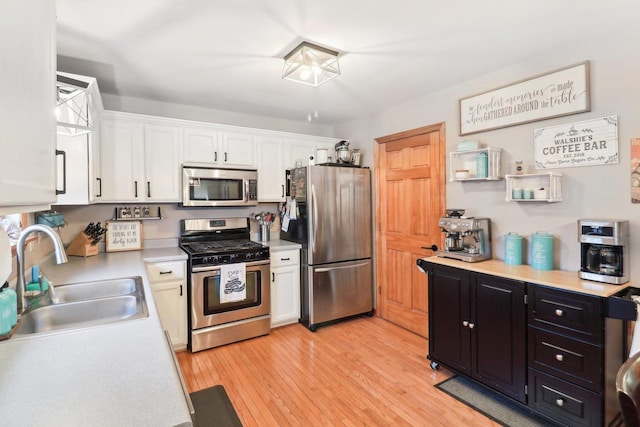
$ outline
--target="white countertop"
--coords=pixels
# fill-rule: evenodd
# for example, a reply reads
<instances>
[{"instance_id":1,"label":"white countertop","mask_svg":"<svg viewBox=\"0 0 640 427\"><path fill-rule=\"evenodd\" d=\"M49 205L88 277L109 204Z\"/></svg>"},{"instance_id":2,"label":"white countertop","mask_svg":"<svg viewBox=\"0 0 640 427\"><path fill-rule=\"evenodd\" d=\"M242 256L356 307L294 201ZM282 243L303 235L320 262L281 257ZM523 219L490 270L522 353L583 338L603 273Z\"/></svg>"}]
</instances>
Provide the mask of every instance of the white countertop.
<instances>
[{"instance_id":1,"label":"white countertop","mask_svg":"<svg viewBox=\"0 0 640 427\"><path fill-rule=\"evenodd\" d=\"M434 256L433 257L423 258L423 260L431 263L459 268L480 273L488 274L531 283L549 286L561 289L602 297L609 297L633 285L630 281L621 285L614 285L598 282L580 279L577 272L558 270L543 271L534 269L528 265L509 265L500 260L494 259L471 263L454 259Z\"/></svg>"},{"instance_id":2,"label":"white countertop","mask_svg":"<svg viewBox=\"0 0 640 427\"><path fill-rule=\"evenodd\" d=\"M301 249L302 245L298 243L291 242L286 240L282 240L278 239L279 240L263 241L257 241L260 243L270 248L270 251L274 251L274 252L282 250Z\"/></svg>"},{"instance_id":3,"label":"white countertop","mask_svg":"<svg viewBox=\"0 0 640 427\"><path fill-rule=\"evenodd\" d=\"M41 264L42 272L56 284L135 276L142 276L149 314L148 318L128 321L81 330L57 332L26 339L16 337L0 343L0 425L5 426L191 426L191 420L174 362L162 329L144 267L144 261L164 261L188 258L178 247L138 251L101 254L89 258L69 257L69 263L58 265L50 261Z\"/></svg>"}]
</instances>

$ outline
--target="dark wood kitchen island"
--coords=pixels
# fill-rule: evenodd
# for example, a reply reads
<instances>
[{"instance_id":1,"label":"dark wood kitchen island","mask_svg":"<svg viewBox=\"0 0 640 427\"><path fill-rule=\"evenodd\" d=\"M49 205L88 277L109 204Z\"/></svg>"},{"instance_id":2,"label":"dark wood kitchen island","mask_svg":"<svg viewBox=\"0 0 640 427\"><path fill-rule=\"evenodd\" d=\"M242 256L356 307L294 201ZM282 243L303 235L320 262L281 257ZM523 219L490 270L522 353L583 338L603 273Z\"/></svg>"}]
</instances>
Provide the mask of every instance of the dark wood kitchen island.
<instances>
[{"instance_id":1,"label":"dark wood kitchen island","mask_svg":"<svg viewBox=\"0 0 640 427\"><path fill-rule=\"evenodd\" d=\"M428 274L429 320L429 357L433 370L442 365L498 391L538 414L565 425L588 426L606 426L619 415L615 389L615 376L625 357L622 320L608 317L610 297L625 293L632 284L612 285L579 279L577 272L536 270L527 265L512 266L496 259L473 263L438 257L418 259L418 265Z\"/></svg>"}]
</instances>

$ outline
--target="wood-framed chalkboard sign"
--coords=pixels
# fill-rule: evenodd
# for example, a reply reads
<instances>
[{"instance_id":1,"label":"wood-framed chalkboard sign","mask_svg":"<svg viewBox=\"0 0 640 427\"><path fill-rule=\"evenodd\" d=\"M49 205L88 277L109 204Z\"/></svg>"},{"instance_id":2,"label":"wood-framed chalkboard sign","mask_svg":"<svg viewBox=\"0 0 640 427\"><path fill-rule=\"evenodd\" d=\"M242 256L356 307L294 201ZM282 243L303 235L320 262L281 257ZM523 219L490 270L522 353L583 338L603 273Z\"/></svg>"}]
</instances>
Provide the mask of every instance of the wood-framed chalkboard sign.
<instances>
[{"instance_id":1,"label":"wood-framed chalkboard sign","mask_svg":"<svg viewBox=\"0 0 640 427\"><path fill-rule=\"evenodd\" d=\"M142 249L143 233L142 221L138 220L139 221L107 221L106 244L106 251L111 252L140 250Z\"/></svg>"}]
</instances>

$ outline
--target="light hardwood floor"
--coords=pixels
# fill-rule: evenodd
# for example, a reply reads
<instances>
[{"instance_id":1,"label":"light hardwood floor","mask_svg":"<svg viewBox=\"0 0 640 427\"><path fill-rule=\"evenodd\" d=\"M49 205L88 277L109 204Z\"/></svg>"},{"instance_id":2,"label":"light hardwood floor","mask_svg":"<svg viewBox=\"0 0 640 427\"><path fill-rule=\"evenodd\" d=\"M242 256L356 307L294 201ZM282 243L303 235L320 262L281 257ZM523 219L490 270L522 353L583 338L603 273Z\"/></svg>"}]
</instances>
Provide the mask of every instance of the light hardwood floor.
<instances>
[{"instance_id":1,"label":"light hardwood floor","mask_svg":"<svg viewBox=\"0 0 640 427\"><path fill-rule=\"evenodd\" d=\"M320 328L315 334L298 324L272 330L270 335L196 353L178 352L178 358L189 392L195 391L219 384L224 386L244 426L494 426L498 425L479 413L437 389L433 385L452 375L444 369L434 372L425 357L427 353L427 340L377 317L361 317Z\"/></svg>"}]
</instances>

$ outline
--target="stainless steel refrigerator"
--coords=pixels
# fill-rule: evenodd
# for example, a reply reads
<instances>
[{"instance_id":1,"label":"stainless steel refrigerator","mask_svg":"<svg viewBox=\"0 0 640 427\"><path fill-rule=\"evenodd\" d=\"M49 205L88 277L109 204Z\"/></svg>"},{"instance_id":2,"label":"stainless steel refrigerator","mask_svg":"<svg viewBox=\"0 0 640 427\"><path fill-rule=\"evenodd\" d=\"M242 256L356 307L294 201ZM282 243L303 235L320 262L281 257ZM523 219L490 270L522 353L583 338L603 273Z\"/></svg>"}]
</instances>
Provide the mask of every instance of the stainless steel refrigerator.
<instances>
[{"instance_id":1,"label":"stainless steel refrigerator","mask_svg":"<svg viewBox=\"0 0 640 427\"><path fill-rule=\"evenodd\" d=\"M296 210L297 218L289 221L287 230L281 233L281 239L302 243L301 270L301 322L313 332L320 324L364 313L371 315L373 307L371 211L371 169L333 165L316 165L291 170L290 194L296 205L291 207Z\"/></svg>"}]
</instances>

